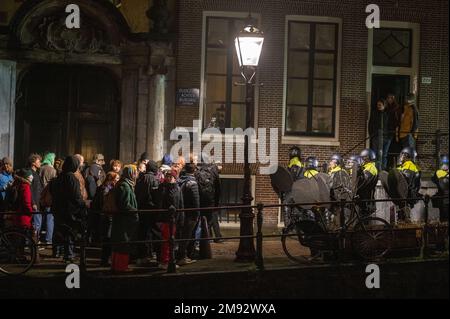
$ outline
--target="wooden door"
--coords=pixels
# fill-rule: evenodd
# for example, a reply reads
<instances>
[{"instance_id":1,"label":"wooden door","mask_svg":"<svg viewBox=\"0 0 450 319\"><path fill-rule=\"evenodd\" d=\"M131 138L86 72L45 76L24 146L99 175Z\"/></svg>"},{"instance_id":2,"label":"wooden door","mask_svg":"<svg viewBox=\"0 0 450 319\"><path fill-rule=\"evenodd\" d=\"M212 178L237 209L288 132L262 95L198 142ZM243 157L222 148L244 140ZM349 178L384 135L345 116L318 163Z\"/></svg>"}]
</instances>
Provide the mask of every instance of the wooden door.
<instances>
[{"instance_id":1,"label":"wooden door","mask_svg":"<svg viewBox=\"0 0 450 319\"><path fill-rule=\"evenodd\" d=\"M118 112L117 89L113 77L104 69L95 67L77 66L37 65L27 72L19 86L19 98L17 104L15 150L19 165L25 165L26 159L30 153L38 153L42 154L48 151L55 152L58 157L64 157L70 154L80 153L90 162L94 154L101 153L105 155L106 160L118 156Z\"/></svg>"}]
</instances>

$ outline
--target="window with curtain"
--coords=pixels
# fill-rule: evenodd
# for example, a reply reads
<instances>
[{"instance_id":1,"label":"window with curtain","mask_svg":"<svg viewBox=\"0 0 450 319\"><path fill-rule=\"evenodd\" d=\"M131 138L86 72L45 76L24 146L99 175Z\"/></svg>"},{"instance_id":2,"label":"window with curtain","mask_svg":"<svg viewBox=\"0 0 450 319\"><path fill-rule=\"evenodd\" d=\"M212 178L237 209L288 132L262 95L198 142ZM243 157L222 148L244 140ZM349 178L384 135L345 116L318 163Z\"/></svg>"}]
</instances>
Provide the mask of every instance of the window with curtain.
<instances>
[{"instance_id":1,"label":"window with curtain","mask_svg":"<svg viewBox=\"0 0 450 319\"><path fill-rule=\"evenodd\" d=\"M335 23L288 21L287 83L286 94L285 135L335 137L336 98L337 88L337 73L338 39L339 25Z\"/></svg>"}]
</instances>

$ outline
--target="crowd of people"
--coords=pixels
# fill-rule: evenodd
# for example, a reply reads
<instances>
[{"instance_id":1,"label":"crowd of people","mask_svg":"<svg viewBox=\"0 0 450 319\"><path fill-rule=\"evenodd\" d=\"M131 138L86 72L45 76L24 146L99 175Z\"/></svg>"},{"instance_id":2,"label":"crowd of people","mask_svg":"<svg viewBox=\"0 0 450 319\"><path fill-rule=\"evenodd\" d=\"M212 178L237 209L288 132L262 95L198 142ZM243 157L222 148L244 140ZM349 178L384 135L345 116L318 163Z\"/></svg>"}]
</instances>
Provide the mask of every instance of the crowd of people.
<instances>
[{"instance_id":1,"label":"crowd of people","mask_svg":"<svg viewBox=\"0 0 450 319\"><path fill-rule=\"evenodd\" d=\"M398 104L395 94L389 93L386 98L381 98L377 100L375 108L371 111L368 130L369 130L371 148L379 158L378 169L386 169L388 166L388 161L389 151L393 143L397 143L402 148L409 147L415 149L418 136L419 122L419 113L416 104L416 96L412 93L408 94L403 105Z\"/></svg>"},{"instance_id":2,"label":"crowd of people","mask_svg":"<svg viewBox=\"0 0 450 319\"><path fill-rule=\"evenodd\" d=\"M369 148L364 150L358 155L352 155L345 159L339 154L333 154L326 166L327 180L326 178L331 199L335 201L346 200L355 200L362 215L372 215L375 211L375 202L361 201L357 200L375 200L375 192L380 172L376 165L376 152ZM417 153L414 148L407 146L401 150L397 165L389 175L394 179L399 174L407 186L403 195L398 194L409 200L400 202L397 212L399 224L410 222L410 211L422 196L419 191L421 187L421 171L416 161ZM303 162L301 158L301 151L299 147L295 146L290 149L288 169L294 182L304 178L308 179L315 178L320 170L319 162L316 157L309 157ZM439 190L434 198L446 197L446 199L438 201L436 206L440 209L440 222L448 222L449 173L448 175L449 158L446 153L440 157L440 164L432 179ZM398 179L397 184L403 184Z\"/></svg>"},{"instance_id":3,"label":"crowd of people","mask_svg":"<svg viewBox=\"0 0 450 319\"><path fill-rule=\"evenodd\" d=\"M195 262L200 254L196 240L201 236L210 237L214 231L215 242L222 242L217 211L213 210L205 211L195 210L204 207L218 207L220 197L220 182L219 178L220 166L210 162L203 153L201 162L191 153L188 163L182 155L175 162L170 154L166 154L159 163L149 159L147 153L143 153L138 161L124 166L120 160L110 160L109 170L105 169L105 157L101 154L96 154L89 166L82 155L77 154L61 159L56 159L54 153L46 153L43 158L37 154L30 154L26 168L14 170L12 161L8 158L3 158L1 162L0 181L0 211L14 211L19 214L0 215L0 227L8 223L29 232L35 241L52 247L53 258L61 258L68 263L72 263L74 256L74 234L83 234L92 243L99 243L101 250L100 266L110 266L114 272L126 272L131 262L141 265L157 262L160 268L167 269L169 261L169 247L168 242L136 245L126 244L131 241L166 240L172 235L179 239L188 239L177 244L176 254L177 267ZM175 224L170 234L169 217L167 213L147 212L159 209L168 210L171 205L176 208ZM41 231L45 222L45 236ZM183 208L192 208L184 213Z\"/></svg>"}]
</instances>

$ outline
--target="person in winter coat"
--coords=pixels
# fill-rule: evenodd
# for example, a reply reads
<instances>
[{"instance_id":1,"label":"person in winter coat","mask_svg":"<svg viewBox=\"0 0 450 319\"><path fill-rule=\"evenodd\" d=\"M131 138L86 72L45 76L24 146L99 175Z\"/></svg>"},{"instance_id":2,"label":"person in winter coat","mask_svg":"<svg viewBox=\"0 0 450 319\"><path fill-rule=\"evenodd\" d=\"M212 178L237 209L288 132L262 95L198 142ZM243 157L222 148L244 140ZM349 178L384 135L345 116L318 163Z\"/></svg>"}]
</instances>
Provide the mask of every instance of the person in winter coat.
<instances>
[{"instance_id":1,"label":"person in winter coat","mask_svg":"<svg viewBox=\"0 0 450 319\"><path fill-rule=\"evenodd\" d=\"M78 160L79 164L79 166L76 172L75 173L75 177L78 179L80 187L80 192L82 197L84 201L88 200L88 196L89 198L86 188L85 181L84 177L82 173L84 169L84 157L80 154L75 154L74 157Z\"/></svg>"},{"instance_id":2,"label":"person in winter coat","mask_svg":"<svg viewBox=\"0 0 450 319\"><path fill-rule=\"evenodd\" d=\"M146 166L146 172L140 175L137 180L135 191L139 210L147 210L156 209L159 207L160 197L159 180L157 176L158 170L158 166L154 161L150 160ZM157 214L152 213L139 213L138 241L151 240L161 240L161 233L157 223L159 219ZM138 244L137 259L137 264L145 264L148 256L152 257L154 250L158 256L160 253L160 244L150 244L150 253L146 244Z\"/></svg>"},{"instance_id":3,"label":"person in winter coat","mask_svg":"<svg viewBox=\"0 0 450 319\"><path fill-rule=\"evenodd\" d=\"M191 259L194 249L195 229L199 220L200 212L196 210L185 212L184 222L181 226L181 239L192 239L189 241L180 242L177 257L177 264L181 266L195 262L195 260ZM185 173L180 178L180 185L183 198L184 208L200 208L200 202L199 187L196 179L194 175L196 168L195 163L187 163L185 166Z\"/></svg>"},{"instance_id":4,"label":"person in winter coat","mask_svg":"<svg viewBox=\"0 0 450 319\"><path fill-rule=\"evenodd\" d=\"M0 211L7 211L11 203L8 202L7 194L11 187L14 181L13 174L13 162L8 158L6 157L2 159L0 169ZM4 216L0 216L0 226L2 225L3 217Z\"/></svg>"},{"instance_id":5,"label":"person in winter coat","mask_svg":"<svg viewBox=\"0 0 450 319\"><path fill-rule=\"evenodd\" d=\"M12 187L17 187L17 192L18 196L16 206L17 204L17 213L19 213L14 220L14 225L20 228L28 231L32 231L32 217L31 213L33 212L32 203L32 199L31 186L33 179L33 175L31 170L26 169L22 169L18 171L15 177L14 186Z\"/></svg>"},{"instance_id":6,"label":"person in winter coat","mask_svg":"<svg viewBox=\"0 0 450 319\"><path fill-rule=\"evenodd\" d=\"M102 185L105 179L105 173L103 169L104 162L104 156L101 154L97 154L94 156L93 163L86 169L85 174L86 188L88 195L88 199L91 200L93 199L98 186Z\"/></svg>"},{"instance_id":7,"label":"person in winter coat","mask_svg":"<svg viewBox=\"0 0 450 319\"><path fill-rule=\"evenodd\" d=\"M28 161L28 167L31 171L33 175L33 179L31 185L32 200L32 204L33 212L40 212L40 199L43 188L43 184L40 175L39 171L41 166L41 161L42 159L40 155L36 154L30 154ZM35 232L38 228L40 230L42 219L42 214L33 214L32 221ZM39 233L35 234L39 242Z\"/></svg>"},{"instance_id":8,"label":"person in winter coat","mask_svg":"<svg viewBox=\"0 0 450 319\"><path fill-rule=\"evenodd\" d=\"M111 240L114 242L127 242L136 239L139 217L136 211L138 209L136 197L134 191L135 186L138 173L135 165L128 165L124 167L121 178L114 189L114 194L115 200L118 210L113 216L112 225L112 233ZM132 250L132 246L128 245L119 244L112 247L112 263L111 267L113 272L123 272L130 271L128 267L130 258L130 253Z\"/></svg>"},{"instance_id":9,"label":"person in winter coat","mask_svg":"<svg viewBox=\"0 0 450 319\"><path fill-rule=\"evenodd\" d=\"M401 143L403 148L409 147L412 148L416 148L416 141L418 136L419 122L419 116L415 100L415 96L413 93L409 93L406 103L404 104L399 127L398 127L396 139Z\"/></svg>"},{"instance_id":10,"label":"person in winter coat","mask_svg":"<svg viewBox=\"0 0 450 319\"><path fill-rule=\"evenodd\" d=\"M73 239L70 233L79 233L84 231L87 215L86 204L81 195L79 181L76 175L80 165L78 158L74 156L67 156L63 164L61 174L51 183L50 192L52 196L52 210L55 220L55 232L61 234L64 238L64 260L70 264L74 256L73 249ZM58 255L58 245L54 245L54 255Z\"/></svg>"},{"instance_id":11,"label":"person in winter coat","mask_svg":"<svg viewBox=\"0 0 450 319\"><path fill-rule=\"evenodd\" d=\"M48 184L52 180L57 177L57 172L53 165L55 160L55 153L47 153L44 157L40 170L40 175L44 189ZM40 207L48 212L45 217L46 225L46 233L45 242L50 245L52 242L54 226L54 216L50 212L50 207L46 207L48 208ZM35 223L34 227L37 233L40 234L42 224L42 220L43 214L38 214L33 217Z\"/></svg>"},{"instance_id":12,"label":"person in winter coat","mask_svg":"<svg viewBox=\"0 0 450 319\"><path fill-rule=\"evenodd\" d=\"M102 245L100 266L105 267L111 266L109 263L109 259L111 255L111 246L109 243L111 242L112 216L108 214L101 213L103 209L105 196L112 191L119 180L120 176L113 172L108 172L102 185L97 188L91 207L92 211L89 213L99 215L100 223L98 232Z\"/></svg>"},{"instance_id":13,"label":"person in winter coat","mask_svg":"<svg viewBox=\"0 0 450 319\"><path fill-rule=\"evenodd\" d=\"M160 186L161 197L160 208L165 209L169 209L169 207L174 206L178 210L184 207L181 191L176 181L177 171L173 170L165 170L164 173L165 178L163 183ZM164 220L159 225L161 232L162 239L167 240L176 234L176 225L183 224L184 222L184 214L178 211L175 217L175 224L173 225L172 234L170 231L169 217L167 214ZM167 269L170 258L169 243L165 241L161 246L161 252L159 268L163 269Z\"/></svg>"},{"instance_id":14,"label":"person in winter coat","mask_svg":"<svg viewBox=\"0 0 450 319\"><path fill-rule=\"evenodd\" d=\"M115 173L120 174L123 166L122 162L119 160L114 159L110 161L110 171L111 171Z\"/></svg>"}]
</instances>

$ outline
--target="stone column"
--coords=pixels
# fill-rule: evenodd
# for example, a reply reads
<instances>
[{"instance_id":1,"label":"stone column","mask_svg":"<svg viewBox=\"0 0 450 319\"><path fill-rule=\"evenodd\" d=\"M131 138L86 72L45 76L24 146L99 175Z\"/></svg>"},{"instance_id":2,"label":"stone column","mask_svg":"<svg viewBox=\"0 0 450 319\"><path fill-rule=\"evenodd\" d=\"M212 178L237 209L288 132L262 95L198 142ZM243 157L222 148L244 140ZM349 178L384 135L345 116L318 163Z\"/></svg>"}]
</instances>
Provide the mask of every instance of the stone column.
<instances>
[{"instance_id":1,"label":"stone column","mask_svg":"<svg viewBox=\"0 0 450 319\"><path fill-rule=\"evenodd\" d=\"M149 74L149 85L150 89L149 94L148 124L147 129L147 148L152 159L156 161L160 160L167 151L169 146L166 140L171 131L167 132L173 125L174 102L173 95L175 94L171 77L172 72L168 70L173 68L172 47L171 43L160 41L150 42L151 52Z\"/></svg>"},{"instance_id":2,"label":"stone column","mask_svg":"<svg viewBox=\"0 0 450 319\"><path fill-rule=\"evenodd\" d=\"M0 157L9 156L13 161L14 153L14 141L15 119L15 107L16 85L16 63L12 61L0 60Z\"/></svg>"}]
</instances>

